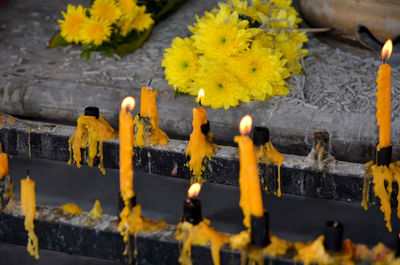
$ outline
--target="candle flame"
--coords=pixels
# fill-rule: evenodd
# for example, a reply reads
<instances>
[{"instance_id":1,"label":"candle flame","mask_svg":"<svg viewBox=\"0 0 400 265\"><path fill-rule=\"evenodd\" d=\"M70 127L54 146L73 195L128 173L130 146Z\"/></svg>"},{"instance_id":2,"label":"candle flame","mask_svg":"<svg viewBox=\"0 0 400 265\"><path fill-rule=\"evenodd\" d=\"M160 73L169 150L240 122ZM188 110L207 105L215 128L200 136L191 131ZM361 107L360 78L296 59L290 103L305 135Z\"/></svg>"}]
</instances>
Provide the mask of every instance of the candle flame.
<instances>
[{"instance_id":1,"label":"candle flame","mask_svg":"<svg viewBox=\"0 0 400 265\"><path fill-rule=\"evenodd\" d=\"M188 197L191 198L199 195L201 188L201 184L197 183L195 183L191 185L188 191Z\"/></svg>"},{"instance_id":2,"label":"candle flame","mask_svg":"<svg viewBox=\"0 0 400 265\"><path fill-rule=\"evenodd\" d=\"M201 102L204 98L204 90L202 89L200 89L198 93L198 95L196 101L197 102Z\"/></svg>"},{"instance_id":3,"label":"candle flame","mask_svg":"<svg viewBox=\"0 0 400 265\"><path fill-rule=\"evenodd\" d=\"M133 97L129 96L127 97L123 100L121 105L121 109L123 109L131 111L134 109L135 105L135 99Z\"/></svg>"},{"instance_id":4,"label":"candle flame","mask_svg":"<svg viewBox=\"0 0 400 265\"><path fill-rule=\"evenodd\" d=\"M242 119L239 126L240 132L242 135L247 134L251 131L252 123L252 119L250 115L245 115Z\"/></svg>"},{"instance_id":5,"label":"candle flame","mask_svg":"<svg viewBox=\"0 0 400 265\"><path fill-rule=\"evenodd\" d=\"M381 52L382 58L382 60L389 59L391 55L393 47L393 44L390 38L389 40L387 40L382 49L382 54Z\"/></svg>"}]
</instances>

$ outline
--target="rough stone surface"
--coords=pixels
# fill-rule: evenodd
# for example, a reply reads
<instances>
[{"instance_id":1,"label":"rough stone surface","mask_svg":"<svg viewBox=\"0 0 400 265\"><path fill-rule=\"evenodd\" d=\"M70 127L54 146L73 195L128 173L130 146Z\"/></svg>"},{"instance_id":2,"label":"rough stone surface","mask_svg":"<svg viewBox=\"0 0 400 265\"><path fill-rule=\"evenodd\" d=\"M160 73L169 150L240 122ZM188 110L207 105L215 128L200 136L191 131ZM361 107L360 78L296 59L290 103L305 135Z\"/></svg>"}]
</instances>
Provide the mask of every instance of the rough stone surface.
<instances>
[{"instance_id":1,"label":"rough stone surface","mask_svg":"<svg viewBox=\"0 0 400 265\"><path fill-rule=\"evenodd\" d=\"M185 37L191 35L186 27L195 21L194 14L201 14L217 5L217 0L189 0L176 13L156 26L146 44L135 53L122 58L115 56L109 58L95 53L89 61L80 58L80 47L69 46L64 48L46 49L46 43L58 29L57 19L61 17L61 10L65 9L68 3L75 4L82 3L87 5L89 1L28 1L10 1L0 6L0 22L2 37L0 44L0 59L3 63L0 67L0 111L36 118L73 122L86 105L98 105L101 109L101 113L114 125L118 124L119 103L125 96L130 95L140 99L140 87L152 80L152 86L159 91L158 103L160 116L160 125L171 136L188 139L191 129L191 110L195 105L194 98L188 96L174 97L174 91L167 83L160 63L164 49L168 47L175 36ZM304 155L310 150L312 143L312 132L324 130L330 132L333 155L340 160L365 162L373 158L378 135L374 113L376 72L379 64L379 56L365 52L360 56L331 47L310 36L312 40L309 44L310 55L304 60L305 74L293 77L290 81L293 85L291 94L287 97L279 97L263 102L251 102L229 110L215 109L208 110L208 117L211 122L211 129L219 142L231 143L241 117L249 112L253 117L255 126L269 126L273 143L281 152ZM393 68L393 115L392 132L394 159L398 159L400 155L399 78L399 68ZM393 56L398 59L398 53Z\"/></svg>"}]
</instances>

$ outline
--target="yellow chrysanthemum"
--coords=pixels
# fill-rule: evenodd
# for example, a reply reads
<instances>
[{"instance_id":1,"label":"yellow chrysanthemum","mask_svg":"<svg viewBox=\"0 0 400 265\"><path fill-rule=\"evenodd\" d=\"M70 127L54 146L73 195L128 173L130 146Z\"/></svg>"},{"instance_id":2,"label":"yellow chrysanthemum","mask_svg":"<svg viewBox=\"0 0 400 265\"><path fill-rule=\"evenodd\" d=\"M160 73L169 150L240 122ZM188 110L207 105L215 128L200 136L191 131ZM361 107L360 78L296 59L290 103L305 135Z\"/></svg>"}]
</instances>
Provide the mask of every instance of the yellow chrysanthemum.
<instances>
[{"instance_id":1,"label":"yellow chrysanthemum","mask_svg":"<svg viewBox=\"0 0 400 265\"><path fill-rule=\"evenodd\" d=\"M138 7L136 3L136 0L118 0L118 5L122 13L121 18L130 21L128 20L132 20L135 17L137 12L138 12Z\"/></svg>"},{"instance_id":2,"label":"yellow chrysanthemum","mask_svg":"<svg viewBox=\"0 0 400 265\"><path fill-rule=\"evenodd\" d=\"M187 38L183 39L176 37L173 41L170 48L167 48L162 62L162 66L165 67L165 72L168 83L176 89L182 92L191 94L196 95L198 91L193 88L192 84L194 76L198 69L199 64L197 55L195 53L192 43L191 39Z\"/></svg>"},{"instance_id":3,"label":"yellow chrysanthemum","mask_svg":"<svg viewBox=\"0 0 400 265\"><path fill-rule=\"evenodd\" d=\"M154 20L152 18L150 13L145 13L146 7L147 6L140 6L136 14L136 15L132 21L132 24L133 28L139 31L142 31L148 29L154 22Z\"/></svg>"},{"instance_id":4,"label":"yellow chrysanthemum","mask_svg":"<svg viewBox=\"0 0 400 265\"><path fill-rule=\"evenodd\" d=\"M86 44L93 44L97 46L101 45L103 42L108 41L111 35L111 23L107 21L100 19L96 17L86 18L82 26L81 37L83 43Z\"/></svg>"},{"instance_id":5,"label":"yellow chrysanthemum","mask_svg":"<svg viewBox=\"0 0 400 265\"><path fill-rule=\"evenodd\" d=\"M227 109L238 105L240 101L249 103L250 99L246 88L240 84L240 83L233 74L228 71L223 65L212 60L206 59L203 56L200 60L200 66L199 70L195 75L194 82L194 86L197 92L203 87L206 97L202 100L202 104L206 106L210 106L213 108L219 108L223 107Z\"/></svg>"},{"instance_id":6,"label":"yellow chrysanthemum","mask_svg":"<svg viewBox=\"0 0 400 265\"><path fill-rule=\"evenodd\" d=\"M61 36L68 42L73 42L77 44L81 41L80 37L80 33L82 26L83 23L86 18L86 9L79 5L76 7L72 5L69 4L67 8L67 12L66 13L62 11L62 14L64 18L64 20L58 20L58 22L60 26L61 32Z\"/></svg>"},{"instance_id":7,"label":"yellow chrysanthemum","mask_svg":"<svg viewBox=\"0 0 400 265\"><path fill-rule=\"evenodd\" d=\"M264 99L277 95L274 90L274 86L280 84L286 84L281 82L288 77L288 70L285 68L286 60L281 60L281 55L273 52L272 49L263 47L259 41L254 41L250 49L242 53L237 57L230 59L228 65L229 70L236 76L241 83L248 87L251 98L258 100L266 100Z\"/></svg>"},{"instance_id":8,"label":"yellow chrysanthemum","mask_svg":"<svg viewBox=\"0 0 400 265\"><path fill-rule=\"evenodd\" d=\"M254 6L257 10L265 15L269 15L272 9L271 6L272 5L268 2L266 2L262 0L252 0Z\"/></svg>"},{"instance_id":9,"label":"yellow chrysanthemum","mask_svg":"<svg viewBox=\"0 0 400 265\"><path fill-rule=\"evenodd\" d=\"M248 5L248 3L247 1L237 0L231 0L227 2L230 4L231 4L234 9L238 14L246 16L250 18L252 18L253 21L251 22L258 21L256 22L261 22L259 15L260 11L254 6L252 5Z\"/></svg>"},{"instance_id":10,"label":"yellow chrysanthemum","mask_svg":"<svg viewBox=\"0 0 400 265\"><path fill-rule=\"evenodd\" d=\"M93 4L90 9L90 12L91 16L94 16L99 18L112 24L113 23L117 21L120 17L121 15L121 11L114 0L95 0Z\"/></svg>"},{"instance_id":11,"label":"yellow chrysanthemum","mask_svg":"<svg viewBox=\"0 0 400 265\"><path fill-rule=\"evenodd\" d=\"M204 21L199 21L195 30L196 34L193 35L194 45L199 51L209 57L216 58L226 57L238 54L241 51L247 49L252 37L261 32L261 29L247 29L248 21L244 20L239 20L237 12L233 12L229 17L221 22L218 21L219 16L217 14L216 19L213 20L209 18ZM220 12L223 12L222 8Z\"/></svg>"},{"instance_id":12,"label":"yellow chrysanthemum","mask_svg":"<svg viewBox=\"0 0 400 265\"><path fill-rule=\"evenodd\" d=\"M288 69L292 72L299 75L302 69L302 66L300 62L302 56L306 56L308 52L307 50L302 48L304 42L308 41L307 35L303 32L291 31L293 32L280 32L276 37L276 41L275 45L277 49L281 51L284 57L288 62Z\"/></svg>"}]
</instances>

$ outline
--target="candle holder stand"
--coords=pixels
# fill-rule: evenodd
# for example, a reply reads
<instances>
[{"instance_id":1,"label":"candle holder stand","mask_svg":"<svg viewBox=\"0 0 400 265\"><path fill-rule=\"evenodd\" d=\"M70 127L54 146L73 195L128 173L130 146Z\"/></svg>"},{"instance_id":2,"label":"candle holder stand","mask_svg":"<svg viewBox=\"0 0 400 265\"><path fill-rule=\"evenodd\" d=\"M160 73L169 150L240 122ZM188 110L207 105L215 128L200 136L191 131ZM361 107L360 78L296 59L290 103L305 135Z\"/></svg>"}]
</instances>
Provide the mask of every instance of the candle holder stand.
<instances>
[{"instance_id":1,"label":"candle holder stand","mask_svg":"<svg viewBox=\"0 0 400 265\"><path fill-rule=\"evenodd\" d=\"M99 117L99 108L97 107L91 106L87 106L89 107L85 107L84 111L84 115L87 116L91 116L96 117L97 120Z\"/></svg>"},{"instance_id":2,"label":"candle holder stand","mask_svg":"<svg viewBox=\"0 0 400 265\"><path fill-rule=\"evenodd\" d=\"M324 231L325 240L324 241L324 245L326 250L333 253L338 252L342 249L343 235L343 224L336 220L330 220L325 224Z\"/></svg>"},{"instance_id":3,"label":"candle holder stand","mask_svg":"<svg viewBox=\"0 0 400 265\"><path fill-rule=\"evenodd\" d=\"M253 131L253 141L255 146L262 146L269 142L269 129L265 127L255 127Z\"/></svg>"},{"instance_id":4,"label":"candle holder stand","mask_svg":"<svg viewBox=\"0 0 400 265\"><path fill-rule=\"evenodd\" d=\"M389 166L392 160L392 146L390 146L382 148L378 151L377 149L376 154L376 164L379 166Z\"/></svg>"},{"instance_id":5,"label":"candle holder stand","mask_svg":"<svg viewBox=\"0 0 400 265\"><path fill-rule=\"evenodd\" d=\"M269 233L269 216L268 211L264 210L264 215L260 217L258 217L251 215L251 245L256 248L263 248L270 244Z\"/></svg>"},{"instance_id":6,"label":"candle holder stand","mask_svg":"<svg viewBox=\"0 0 400 265\"><path fill-rule=\"evenodd\" d=\"M201 132L205 135L207 136L210 130L210 121L209 123L208 119L206 123L201 125Z\"/></svg>"},{"instance_id":7,"label":"candle holder stand","mask_svg":"<svg viewBox=\"0 0 400 265\"><path fill-rule=\"evenodd\" d=\"M193 198L188 198L184 201L183 210L183 216L181 217L181 221L185 221L194 224L192 225L196 225L201 222L203 218L202 216L201 205L201 201L197 199Z\"/></svg>"}]
</instances>

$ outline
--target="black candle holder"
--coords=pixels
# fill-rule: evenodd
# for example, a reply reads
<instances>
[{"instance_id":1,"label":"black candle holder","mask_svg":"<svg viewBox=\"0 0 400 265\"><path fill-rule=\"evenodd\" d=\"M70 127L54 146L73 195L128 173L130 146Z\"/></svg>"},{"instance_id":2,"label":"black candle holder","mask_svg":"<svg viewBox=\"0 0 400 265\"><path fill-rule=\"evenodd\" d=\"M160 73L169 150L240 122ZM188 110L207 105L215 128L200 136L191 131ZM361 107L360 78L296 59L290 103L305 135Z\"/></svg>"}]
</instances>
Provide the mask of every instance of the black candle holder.
<instances>
[{"instance_id":1,"label":"black candle holder","mask_svg":"<svg viewBox=\"0 0 400 265\"><path fill-rule=\"evenodd\" d=\"M258 217L251 215L251 245L256 248L263 248L270 244L269 231L269 216L268 212L264 209L264 214L262 217Z\"/></svg>"},{"instance_id":2,"label":"black candle holder","mask_svg":"<svg viewBox=\"0 0 400 265\"><path fill-rule=\"evenodd\" d=\"M117 215L120 221L120 217L119 215L125 206L124 200L123 199L120 194L119 192L118 207L118 211ZM130 207L133 208L137 205L136 195L132 197L129 200Z\"/></svg>"},{"instance_id":3,"label":"black candle holder","mask_svg":"<svg viewBox=\"0 0 400 265\"><path fill-rule=\"evenodd\" d=\"M378 151L377 149L376 154L376 164L379 166L389 166L391 162L392 158L392 146L389 146L387 147L382 148Z\"/></svg>"},{"instance_id":4,"label":"black candle holder","mask_svg":"<svg viewBox=\"0 0 400 265\"><path fill-rule=\"evenodd\" d=\"M325 239L324 243L325 249L329 252L338 252L342 249L343 235L343 224L336 220L330 220L325 224L324 233Z\"/></svg>"},{"instance_id":5,"label":"black candle holder","mask_svg":"<svg viewBox=\"0 0 400 265\"><path fill-rule=\"evenodd\" d=\"M95 119L99 118L99 108L97 107L91 106L89 106L84 109L84 115L87 116L92 116L97 118Z\"/></svg>"},{"instance_id":6,"label":"black candle holder","mask_svg":"<svg viewBox=\"0 0 400 265\"><path fill-rule=\"evenodd\" d=\"M201 202L200 200L193 198L188 198L184 201L183 208L183 215L181 219L182 221L186 221L191 223L194 225L196 225L202 221Z\"/></svg>"},{"instance_id":7,"label":"black candle holder","mask_svg":"<svg viewBox=\"0 0 400 265\"><path fill-rule=\"evenodd\" d=\"M210 130L210 121L209 123L208 119L206 123L201 125L201 130L203 134L207 136Z\"/></svg>"},{"instance_id":8,"label":"black candle holder","mask_svg":"<svg viewBox=\"0 0 400 265\"><path fill-rule=\"evenodd\" d=\"M265 127L255 127L253 133L253 139L254 145L258 146L262 146L269 142L269 129Z\"/></svg>"}]
</instances>

